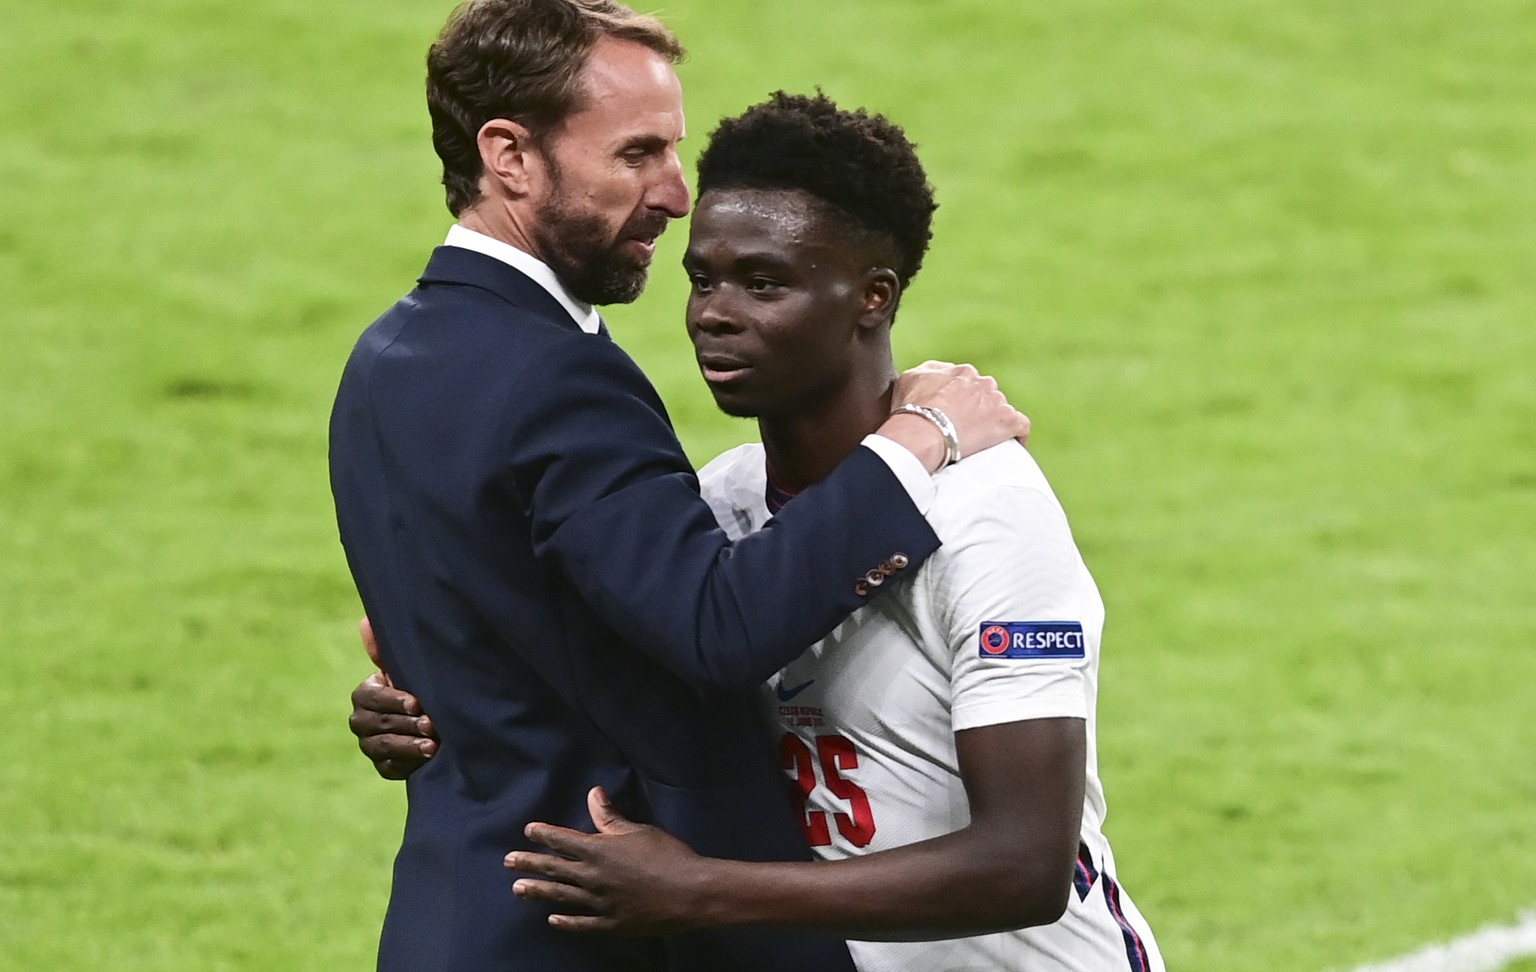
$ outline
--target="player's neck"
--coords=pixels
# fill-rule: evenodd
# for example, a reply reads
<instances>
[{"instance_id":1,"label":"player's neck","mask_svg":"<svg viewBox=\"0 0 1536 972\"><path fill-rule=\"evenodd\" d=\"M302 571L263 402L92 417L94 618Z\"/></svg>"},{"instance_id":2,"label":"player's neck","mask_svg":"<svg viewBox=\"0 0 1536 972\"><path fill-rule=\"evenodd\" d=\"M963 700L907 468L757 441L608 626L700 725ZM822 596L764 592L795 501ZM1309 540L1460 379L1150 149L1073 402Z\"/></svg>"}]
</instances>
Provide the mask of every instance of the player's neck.
<instances>
[{"instance_id":1,"label":"player's neck","mask_svg":"<svg viewBox=\"0 0 1536 972\"><path fill-rule=\"evenodd\" d=\"M791 414L759 418L759 429L768 465L772 469L775 485L788 492L796 492L823 479L857 448L861 440L878 429L889 416L895 374L891 370L851 379L841 391L824 401Z\"/></svg>"}]
</instances>

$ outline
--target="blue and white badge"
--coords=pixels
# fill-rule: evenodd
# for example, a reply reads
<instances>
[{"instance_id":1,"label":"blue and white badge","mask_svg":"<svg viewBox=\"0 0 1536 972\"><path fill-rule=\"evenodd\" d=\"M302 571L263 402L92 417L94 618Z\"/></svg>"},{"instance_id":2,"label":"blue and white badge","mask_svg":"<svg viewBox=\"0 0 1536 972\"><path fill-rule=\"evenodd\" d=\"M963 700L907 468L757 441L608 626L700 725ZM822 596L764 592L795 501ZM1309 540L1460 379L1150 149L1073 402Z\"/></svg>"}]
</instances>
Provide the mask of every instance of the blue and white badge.
<instances>
[{"instance_id":1,"label":"blue and white badge","mask_svg":"<svg viewBox=\"0 0 1536 972\"><path fill-rule=\"evenodd\" d=\"M987 621L981 623L979 636L980 656L984 658L1045 659L1080 659L1085 657L1086 649L1084 633L1080 621L1047 621L1013 622Z\"/></svg>"}]
</instances>

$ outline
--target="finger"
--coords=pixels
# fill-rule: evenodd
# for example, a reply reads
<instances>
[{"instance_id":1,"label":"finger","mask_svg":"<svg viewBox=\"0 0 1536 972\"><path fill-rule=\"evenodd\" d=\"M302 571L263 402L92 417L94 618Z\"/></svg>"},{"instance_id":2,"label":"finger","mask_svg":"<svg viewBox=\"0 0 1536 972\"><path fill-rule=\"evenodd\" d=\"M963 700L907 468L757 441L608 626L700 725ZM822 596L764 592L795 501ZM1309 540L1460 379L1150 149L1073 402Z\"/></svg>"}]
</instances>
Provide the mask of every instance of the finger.
<instances>
[{"instance_id":1,"label":"finger","mask_svg":"<svg viewBox=\"0 0 1536 972\"><path fill-rule=\"evenodd\" d=\"M551 926L561 931L576 933L611 932L619 930L619 924L615 919L598 916L582 916L558 914L549 916L548 921Z\"/></svg>"},{"instance_id":2,"label":"finger","mask_svg":"<svg viewBox=\"0 0 1536 972\"><path fill-rule=\"evenodd\" d=\"M595 786L588 793L588 808L598 832L604 834L627 833L637 829L637 825L620 814L613 806L605 790L600 786Z\"/></svg>"},{"instance_id":3,"label":"finger","mask_svg":"<svg viewBox=\"0 0 1536 972\"><path fill-rule=\"evenodd\" d=\"M544 823L535 822L527 825L524 832L528 839L563 854L578 858L583 857L594 837L577 831Z\"/></svg>"},{"instance_id":4,"label":"finger","mask_svg":"<svg viewBox=\"0 0 1536 972\"><path fill-rule=\"evenodd\" d=\"M381 750L372 744L380 737L359 740L360 749L373 764L377 772L383 779L402 780L407 778L432 759L435 754L435 745L423 740L409 740L421 747L414 751L406 746L385 750Z\"/></svg>"},{"instance_id":5,"label":"finger","mask_svg":"<svg viewBox=\"0 0 1536 972\"><path fill-rule=\"evenodd\" d=\"M352 693L352 700L356 708L382 713L389 713L416 716L421 714L419 702L413 695L385 684L381 675L372 675L357 686Z\"/></svg>"},{"instance_id":6,"label":"finger","mask_svg":"<svg viewBox=\"0 0 1536 972\"><path fill-rule=\"evenodd\" d=\"M1014 437L1022 444L1027 445L1030 434L1032 430L1032 425L1028 416L1018 412L1018 423Z\"/></svg>"},{"instance_id":7,"label":"finger","mask_svg":"<svg viewBox=\"0 0 1536 972\"><path fill-rule=\"evenodd\" d=\"M367 676L354 691L354 695L362 691L371 691L381 687L386 688L393 688L392 682L385 673L379 671Z\"/></svg>"},{"instance_id":8,"label":"finger","mask_svg":"<svg viewBox=\"0 0 1536 972\"><path fill-rule=\"evenodd\" d=\"M375 761L374 765L381 778L394 781L401 781L406 779L427 761L423 759L387 759Z\"/></svg>"},{"instance_id":9,"label":"finger","mask_svg":"<svg viewBox=\"0 0 1536 972\"><path fill-rule=\"evenodd\" d=\"M359 705L348 716L348 725L353 734L360 738L381 735L403 735L424 738L436 738L426 732L422 724L422 717L379 712L375 709Z\"/></svg>"},{"instance_id":10,"label":"finger","mask_svg":"<svg viewBox=\"0 0 1536 972\"><path fill-rule=\"evenodd\" d=\"M521 878L513 883L514 894L518 897L527 900L535 900L565 908L594 911L600 910L600 902L596 895L581 888L558 882L525 878Z\"/></svg>"},{"instance_id":11,"label":"finger","mask_svg":"<svg viewBox=\"0 0 1536 972\"><path fill-rule=\"evenodd\" d=\"M423 725L425 717L381 713L366 709L356 709L349 717L349 726L358 737L391 735L424 738L431 738L432 734Z\"/></svg>"},{"instance_id":12,"label":"finger","mask_svg":"<svg viewBox=\"0 0 1536 972\"><path fill-rule=\"evenodd\" d=\"M588 874L582 863L553 855L529 851L513 851L504 856L504 865L506 869L530 874L564 884L580 886Z\"/></svg>"},{"instance_id":13,"label":"finger","mask_svg":"<svg viewBox=\"0 0 1536 972\"><path fill-rule=\"evenodd\" d=\"M388 759L423 762L432 757L436 753L437 745L433 740L413 736L391 735L376 735L359 736L359 747L366 757L375 762Z\"/></svg>"},{"instance_id":14,"label":"finger","mask_svg":"<svg viewBox=\"0 0 1536 972\"><path fill-rule=\"evenodd\" d=\"M383 671L385 667L382 663L376 638L369 618L365 616L359 621L359 634L366 652L376 667Z\"/></svg>"}]
</instances>

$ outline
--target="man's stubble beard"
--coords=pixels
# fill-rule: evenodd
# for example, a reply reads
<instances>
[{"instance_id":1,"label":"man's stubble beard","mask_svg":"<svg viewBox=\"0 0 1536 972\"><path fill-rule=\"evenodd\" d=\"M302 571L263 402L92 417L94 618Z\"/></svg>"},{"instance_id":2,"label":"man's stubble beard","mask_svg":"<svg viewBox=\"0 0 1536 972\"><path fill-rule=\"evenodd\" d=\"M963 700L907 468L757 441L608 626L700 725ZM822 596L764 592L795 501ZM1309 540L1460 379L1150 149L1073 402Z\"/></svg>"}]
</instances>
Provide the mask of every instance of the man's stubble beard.
<instances>
[{"instance_id":1,"label":"man's stubble beard","mask_svg":"<svg viewBox=\"0 0 1536 972\"><path fill-rule=\"evenodd\" d=\"M595 305L631 303L642 293L648 278L648 265L626 256L619 248L624 240L651 232L659 233L666 224L666 217L656 215L637 217L621 229L616 238L611 238L601 214L583 210L568 201L559 169L552 171L552 190L537 211L537 231L534 241L543 258L574 298Z\"/></svg>"}]
</instances>

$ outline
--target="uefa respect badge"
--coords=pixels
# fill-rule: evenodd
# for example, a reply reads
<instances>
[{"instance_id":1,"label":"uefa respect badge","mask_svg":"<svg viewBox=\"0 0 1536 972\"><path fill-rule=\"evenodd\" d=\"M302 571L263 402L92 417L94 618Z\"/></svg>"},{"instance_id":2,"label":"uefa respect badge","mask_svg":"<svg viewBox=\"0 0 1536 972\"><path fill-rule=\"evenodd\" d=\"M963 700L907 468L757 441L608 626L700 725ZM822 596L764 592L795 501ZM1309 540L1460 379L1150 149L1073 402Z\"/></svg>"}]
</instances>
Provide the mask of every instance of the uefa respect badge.
<instances>
[{"instance_id":1,"label":"uefa respect badge","mask_svg":"<svg viewBox=\"0 0 1536 972\"><path fill-rule=\"evenodd\" d=\"M1037 621L1023 622L985 621L980 624L979 642L980 656L984 658L1037 659L1080 659L1085 657L1086 649L1084 633L1080 621Z\"/></svg>"}]
</instances>

